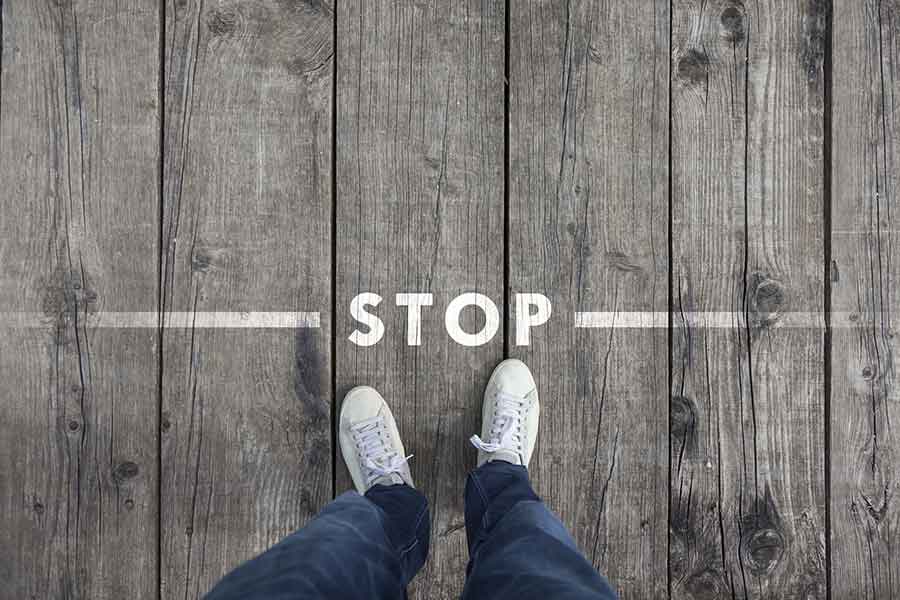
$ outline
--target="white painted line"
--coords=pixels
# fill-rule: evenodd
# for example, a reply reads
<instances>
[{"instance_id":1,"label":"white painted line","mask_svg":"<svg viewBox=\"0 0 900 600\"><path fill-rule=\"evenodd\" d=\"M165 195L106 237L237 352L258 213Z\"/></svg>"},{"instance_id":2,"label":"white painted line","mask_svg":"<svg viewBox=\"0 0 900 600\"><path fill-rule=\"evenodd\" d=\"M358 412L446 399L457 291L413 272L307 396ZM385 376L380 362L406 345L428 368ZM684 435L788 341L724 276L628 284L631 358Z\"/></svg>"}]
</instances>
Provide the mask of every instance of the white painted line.
<instances>
[{"instance_id":1,"label":"white painted line","mask_svg":"<svg viewBox=\"0 0 900 600\"><path fill-rule=\"evenodd\" d=\"M167 329L211 329L234 328L239 329L320 328L320 312L209 312L171 311L164 314L163 327ZM109 328L113 329L132 328L146 328L155 329L160 326L160 315L156 312L99 312L95 313L79 313L78 318L84 320L78 324L88 328ZM31 312L19 312L17 313L4 313L0 319L0 328L43 328L55 326L60 320L57 315ZM63 315L68 324L74 322L73 315Z\"/></svg>"},{"instance_id":2,"label":"white painted line","mask_svg":"<svg viewBox=\"0 0 900 600\"><path fill-rule=\"evenodd\" d=\"M668 328L668 314L664 312L575 312L575 328L597 328L601 329L622 328Z\"/></svg>"},{"instance_id":3,"label":"white painted line","mask_svg":"<svg viewBox=\"0 0 900 600\"><path fill-rule=\"evenodd\" d=\"M186 312L167 312L165 316L164 328L313 328L320 328L320 314L316 312L200 312L196 313Z\"/></svg>"},{"instance_id":4,"label":"white painted line","mask_svg":"<svg viewBox=\"0 0 900 600\"><path fill-rule=\"evenodd\" d=\"M575 312L574 319L576 328L618 329L641 328L667 328L669 324L669 315L665 312ZM705 312L672 312L671 317L672 327L678 328L685 324L689 327L701 329L726 329L747 327L747 314L737 311L709 311ZM767 315L750 315L751 324L755 325L759 324L771 328L826 328L826 312L780 312ZM854 328L877 322L890 323L890 315L886 312L880 314L845 311L835 311L830 314L832 328Z\"/></svg>"}]
</instances>

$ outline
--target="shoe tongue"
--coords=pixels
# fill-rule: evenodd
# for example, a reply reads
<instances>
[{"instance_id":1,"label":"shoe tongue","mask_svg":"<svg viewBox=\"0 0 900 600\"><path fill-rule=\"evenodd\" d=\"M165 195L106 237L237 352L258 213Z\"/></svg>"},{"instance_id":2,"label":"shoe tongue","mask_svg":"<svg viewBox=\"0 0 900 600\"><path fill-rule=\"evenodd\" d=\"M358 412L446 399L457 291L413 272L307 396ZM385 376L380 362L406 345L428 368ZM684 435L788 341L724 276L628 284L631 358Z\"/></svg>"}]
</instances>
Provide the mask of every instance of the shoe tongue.
<instances>
[{"instance_id":1,"label":"shoe tongue","mask_svg":"<svg viewBox=\"0 0 900 600\"><path fill-rule=\"evenodd\" d=\"M516 465L521 465L522 462L518 453L509 450L499 449L489 454L488 461L499 460L507 462Z\"/></svg>"},{"instance_id":2,"label":"shoe tongue","mask_svg":"<svg viewBox=\"0 0 900 600\"><path fill-rule=\"evenodd\" d=\"M382 485L389 486L397 484L404 484L405 482L399 473L392 473L380 476L373 481L372 485Z\"/></svg>"}]
</instances>

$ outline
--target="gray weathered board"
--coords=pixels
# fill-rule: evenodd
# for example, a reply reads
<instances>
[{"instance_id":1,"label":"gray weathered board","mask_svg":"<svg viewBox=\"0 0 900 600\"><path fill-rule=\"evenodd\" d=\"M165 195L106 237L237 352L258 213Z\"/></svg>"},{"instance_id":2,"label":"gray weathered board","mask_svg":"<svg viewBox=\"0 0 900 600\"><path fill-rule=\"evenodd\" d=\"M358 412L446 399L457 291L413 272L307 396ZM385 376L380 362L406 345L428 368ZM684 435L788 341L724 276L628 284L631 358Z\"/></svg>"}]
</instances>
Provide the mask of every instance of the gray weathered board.
<instances>
[{"instance_id":1,"label":"gray weathered board","mask_svg":"<svg viewBox=\"0 0 900 600\"><path fill-rule=\"evenodd\" d=\"M240 2L169 1L166 6L164 167L162 241L162 311L323 311L321 329L163 329L161 412L161 594L166 598L201 595L229 569L285 536L315 514L331 496L331 263L331 122L333 11L328 5L256 0Z\"/></svg>"},{"instance_id":2,"label":"gray weathered board","mask_svg":"<svg viewBox=\"0 0 900 600\"><path fill-rule=\"evenodd\" d=\"M444 331L444 310L451 299L465 291L481 292L502 308L504 265L504 2L496 0L464 0L460 2L403 2L381 0L342 3L338 10L336 167L337 249L336 379L338 399L354 385L369 384L380 390L393 409L411 461L413 478L429 498L432 520L431 558L413 585L416 598L457 598L462 588L467 558L462 502L466 471L474 466L476 453L466 439L478 430L482 391L492 368L504 356L501 333L479 348L460 347ZM360 292L375 292L384 298L375 311L385 321L386 335L375 347L359 348L346 340L356 326L349 313L350 300ZM423 309L423 338L419 346L407 346L405 309L395 306L395 294L404 292L433 293L435 305ZM350 487L349 477L338 455L337 493ZM469 314L466 329L473 332L481 325Z\"/></svg>"},{"instance_id":3,"label":"gray weathered board","mask_svg":"<svg viewBox=\"0 0 900 600\"><path fill-rule=\"evenodd\" d=\"M670 555L672 597L824 597L826 584L825 544L824 391L823 327L816 320L808 326L782 326L793 314L818 314L823 308L823 189L825 6L815 2L758 1L745 8L731 1L680 0L673 3L672 122L672 274L673 306ZM733 327L713 330L685 315L728 310L734 316Z\"/></svg>"},{"instance_id":4,"label":"gray weathered board","mask_svg":"<svg viewBox=\"0 0 900 600\"><path fill-rule=\"evenodd\" d=\"M534 370L542 406L540 435L531 473L537 490L562 517L588 558L606 573L623 598L665 598L667 583L667 489L668 457L667 329L574 329L574 311L644 311L665 313L668 306L668 2L572 2L510 3L509 186L509 291L546 293L554 305L550 323L534 331L530 346L517 348L509 326L511 354L524 359Z\"/></svg>"},{"instance_id":5,"label":"gray weathered board","mask_svg":"<svg viewBox=\"0 0 900 600\"><path fill-rule=\"evenodd\" d=\"M341 397L352 385L374 384L397 413L416 481L432 506L432 558L412 586L414 598L452 598L461 591L467 557L462 512L464 477L476 457L465 438L477 430L483 384L504 354L526 359L536 373L542 402L542 429L532 468L533 484L624 598L825 598L890 598L900 595L896 409L899 243L892 218L900 169L899 1L833 0L792 0L568 0L392 0L329 2L291 0L5 0L0 3L0 414L0 598L196 598L223 574L302 524L351 483L332 440ZM95 327L105 313L222 312L320 312L320 328L250 330L180 326L171 318L133 328ZM454 295L475 291L497 303L506 326L481 348L457 346L444 331L443 312ZM360 292L377 292L387 334L374 348L352 345L349 301ZM532 331L531 346L515 346L514 297L519 292L543 292L554 302L551 322ZM670 314L672 328L575 328L576 311ZM406 310L394 304L401 292L431 292L420 346L406 345ZM710 326L701 313L732 313L733 326ZM475 310L464 312L464 328L478 329L484 320ZM5 326L24 314L30 328Z\"/></svg>"},{"instance_id":6,"label":"gray weathered board","mask_svg":"<svg viewBox=\"0 0 900 600\"><path fill-rule=\"evenodd\" d=\"M835 4L834 25L832 137L831 261L829 267L832 296L830 439L831 456L830 521L832 598L897 598L900 594L900 433L898 429L898 333L900 309L900 228L897 202L900 173L900 3L894 1L846 0Z\"/></svg>"},{"instance_id":7,"label":"gray weathered board","mask_svg":"<svg viewBox=\"0 0 900 600\"><path fill-rule=\"evenodd\" d=\"M3 598L155 598L157 586L158 469L157 416L158 345L156 328L99 330L91 327L100 311L155 311L158 285L156 251L159 208L158 12L154 6L139 11L136 3L114 9L101 0L73 2L1 2L2 58L0 69L0 306L5 324L18 313L26 313L34 328L1 328L0 333L0 577Z\"/></svg>"}]
</instances>

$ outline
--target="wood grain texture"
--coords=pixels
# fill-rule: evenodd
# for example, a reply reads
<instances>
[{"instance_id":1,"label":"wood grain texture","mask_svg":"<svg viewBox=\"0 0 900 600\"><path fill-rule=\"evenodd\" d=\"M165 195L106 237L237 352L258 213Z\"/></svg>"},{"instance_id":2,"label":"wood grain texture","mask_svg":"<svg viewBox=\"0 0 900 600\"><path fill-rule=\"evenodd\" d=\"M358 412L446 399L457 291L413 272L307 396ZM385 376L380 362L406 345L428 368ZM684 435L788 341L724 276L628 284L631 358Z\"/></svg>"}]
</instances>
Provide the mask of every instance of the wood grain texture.
<instances>
[{"instance_id":1,"label":"wood grain texture","mask_svg":"<svg viewBox=\"0 0 900 600\"><path fill-rule=\"evenodd\" d=\"M666 598L667 474L667 333L665 329L574 329L574 311L667 311L668 129L668 2L540 2L510 4L509 247L510 292L544 292L554 304L550 323L533 330L530 347L514 347L514 324L510 324L512 354L525 360L535 372L542 406L540 435L530 471L537 490L561 516L585 554L607 576L623 598Z\"/></svg>"},{"instance_id":2,"label":"wood grain texture","mask_svg":"<svg viewBox=\"0 0 900 600\"><path fill-rule=\"evenodd\" d=\"M680 0L673 4L672 164L673 336L670 550L671 593L674 598L825 598L823 323L814 321L807 327L784 327L792 312L819 314L823 307L823 174L825 5L819 2L758 2L745 8L738 2ZM708 329L684 315L697 311L731 311L735 321L729 329Z\"/></svg>"},{"instance_id":3,"label":"wood grain texture","mask_svg":"<svg viewBox=\"0 0 900 600\"><path fill-rule=\"evenodd\" d=\"M832 337L830 422L831 454L831 577L833 598L891 598L900 596L900 511L898 507L900 440L896 419L898 412L898 315L900 311L900 233L897 210L900 169L900 3L893 1L837 1L834 5L832 140L833 181L830 279L834 316Z\"/></svg>"},{"instance_id":4,"label":"wood grain texture","mask_svg":"<svg viewBox=\"0 0 900 600\"><path fill-rule=\"evenodd\" d=\"M2 38L0 101L0 308L5 317L0 342L0 548L0 578L3 598L156 598L157 565L157 331L96 329L97 312L157 310L158 170L158 58L159 14L153 3L77 0L65 2L0 2ZM36 328L8 329L10 313L23 311L38 315Z\"/></svg>"},{"instance_id":5,"label":"wood grain texture","mask_svg":"<svg viewBox=\"0 0 900 600\"><path fill-rule=\"evenodd\" d=\"M491 298L502 311L504 259L503 158L504 2L494 0L453 2L380 0L342 3L338 13L337 232L337 392L340 397L357 384L371 384L383 394L393 410L408 452L416 455L410 463L416 484L428 496L433 517L430 559L411 587L414 598L457 598L463 585L467 554L461 507L466 471L474 466L476 454L466 439L479 428L482 392L491 370L502 357L502 332L481 347L464 347L451 340L444 329L444 309L461 292L479 292ZM352 297L371 290L385 299L375 311L384 321L388 334L374 347L357 347L346 339L358 324L349 317ZM422 346L406 346L406 309L395 305L395 294L405 292L433 292L435 305L423 309ZM338 494L351 486L345 467L338 456ZM466 331L475 332L480 326L472 308L464 320Z\"/></svg>"},{"instance_id":6,"label":"wood grain texture","mask_svg":"<svg viewBox=\"0 0 900 600\"><path fill-rule=\"evenodd\" d=\"M166 91L163 240L163 309L167 311L321 311L322 329L277 330L167 329L163 334L161 564L161 596L183 598L201 595L228 570L266 548L311 518L331 496L330 412L331 196L330 146L333 57L333 11L327 4L273 0L205 1L167 1L165 72Z\"/></svg>"}]
</instances>

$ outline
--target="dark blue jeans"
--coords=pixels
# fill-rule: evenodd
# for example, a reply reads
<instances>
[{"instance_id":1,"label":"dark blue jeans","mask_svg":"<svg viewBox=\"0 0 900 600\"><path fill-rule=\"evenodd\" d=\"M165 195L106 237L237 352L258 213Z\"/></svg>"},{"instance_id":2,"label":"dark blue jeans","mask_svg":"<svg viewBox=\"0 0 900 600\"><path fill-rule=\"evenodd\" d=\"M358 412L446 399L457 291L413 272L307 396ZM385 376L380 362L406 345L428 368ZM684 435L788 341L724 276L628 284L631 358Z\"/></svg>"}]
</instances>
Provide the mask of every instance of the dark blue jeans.
<instances>
[{"instance_id":1,"label":"dark blue jeans","mask_svg":"<svg viewBox=\"0 0 900 600\"><path fill-rule=\"evenodd\" d=\"M406 586L427 559L430 525L427 501L419 491L404 485L375 486L363 496L353 492L345 493L328 505L305 527L225 576L207 596L207 600L357 599L362 600L400 599L406 597ZM465 521L470 558L463 599L519 600L578 599L610 600L617 597L607 582L579 552L576 545L557 517L547 509L530 486L526 468L495 460L473 471L468 478L465 493Z\"/></svg>"}]
</instances>

